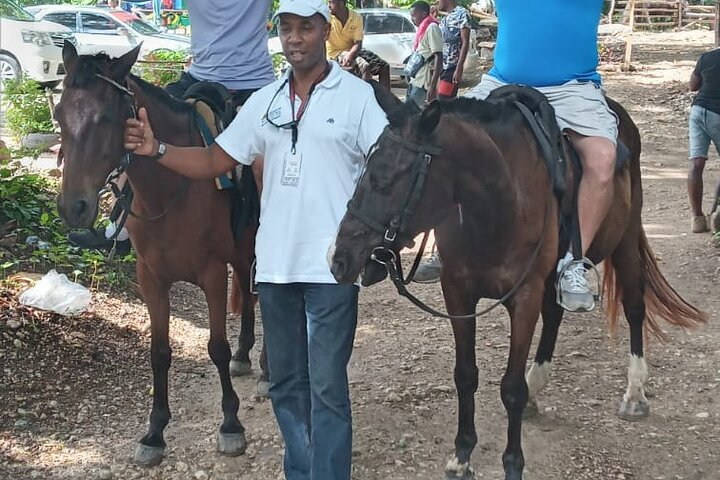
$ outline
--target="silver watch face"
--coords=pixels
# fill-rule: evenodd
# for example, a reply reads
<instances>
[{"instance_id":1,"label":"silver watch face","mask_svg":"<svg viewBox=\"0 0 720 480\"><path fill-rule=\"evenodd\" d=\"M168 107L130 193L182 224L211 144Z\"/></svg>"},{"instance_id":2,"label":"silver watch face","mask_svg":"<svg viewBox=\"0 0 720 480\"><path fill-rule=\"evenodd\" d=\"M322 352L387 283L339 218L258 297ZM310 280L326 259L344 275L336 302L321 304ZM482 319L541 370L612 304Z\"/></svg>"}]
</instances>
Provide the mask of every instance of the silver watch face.
<instances>
[{"instance_id":1,"label":"silver watch face","mask_svg":"<svg viewBox=\"0 0 720 480\"><path fill-rule=\"evenodd\" d=\"M157 155L159 157L165 154L166 149L166 145L165 144L160 142L158 146L158 150Z\"/></svg>"}]
</instances>

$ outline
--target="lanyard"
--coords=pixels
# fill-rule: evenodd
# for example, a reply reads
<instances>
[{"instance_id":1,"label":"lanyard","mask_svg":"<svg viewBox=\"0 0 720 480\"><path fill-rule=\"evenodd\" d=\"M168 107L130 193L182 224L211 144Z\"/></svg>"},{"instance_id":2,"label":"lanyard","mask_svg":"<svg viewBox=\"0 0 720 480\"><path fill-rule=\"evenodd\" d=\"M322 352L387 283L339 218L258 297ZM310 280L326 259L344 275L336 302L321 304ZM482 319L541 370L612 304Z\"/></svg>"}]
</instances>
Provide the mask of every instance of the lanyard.
<instances>
[{"instance_id":1,"label":"lanyard","mask_svg":"<svg viewBox=\"0 0 720 480\"><path fill-rule=\"evenodd\" d=\"M289 79L289 90L292 118L291 130L292 140L292 153L295 154L296 150L296 145L298 137L298 126L301 119L305 112L311 96L316 86L326 78L332 69L330 62L326 62L326 66L324 70L313 82L309 90L306 98L301 104L296 115L295 108L295 89L293 79L292 71L290 72Z\"/></svg>"}]
</instances>

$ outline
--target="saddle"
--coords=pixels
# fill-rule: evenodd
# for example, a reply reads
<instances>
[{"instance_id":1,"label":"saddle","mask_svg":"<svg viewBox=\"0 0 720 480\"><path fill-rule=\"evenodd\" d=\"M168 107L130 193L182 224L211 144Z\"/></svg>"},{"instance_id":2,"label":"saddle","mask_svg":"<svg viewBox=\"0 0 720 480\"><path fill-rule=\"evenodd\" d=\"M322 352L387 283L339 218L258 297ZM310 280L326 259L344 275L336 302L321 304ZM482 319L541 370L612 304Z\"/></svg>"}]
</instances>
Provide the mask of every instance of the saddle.
<instances>
[{"instance_id":1,"label":"saddle","mask_svg":"<svg viewBox=\"0 0 720 480\"><path fill-rule=\"evenodd\" d=\"M230 93L222 84L215 82L200 81L190 86L183 96L185 101L194 105L194 120L197 125L206 146L212 145L217 135L225 129L232 121L237 112L234 107ZM216 178L215 182L217 190L229 190L233 192L233 198L231 212L231 225L235 238L239 238L247 227L257 225L259 218L259 199L257 189L250 166L238 164L233 170Z\"/></svg>"},{"instance_id":2,"label":"saddle","mask_svg":"<svg viewBox=\"0 0 720 480\"><path fill-rule=\"evenodd\" d=\"M520 85L506 85L495 90L487 97L487 101L498 103L509 103L515 106L524 118L528 126L535 136L550 176L552 188L560 206L561 244L561 253L567 249L567 244L572 243L574 252L581 252L581 244L577 203L577 194L582 176L582 163L567 135L561 132L556 120L554 109L544 94L534 88ZM631 150L618 138L615 169L616 176L626 166ZM569 177L572 181L572 186L567 185Z\"/></svg>"}]
</instances>

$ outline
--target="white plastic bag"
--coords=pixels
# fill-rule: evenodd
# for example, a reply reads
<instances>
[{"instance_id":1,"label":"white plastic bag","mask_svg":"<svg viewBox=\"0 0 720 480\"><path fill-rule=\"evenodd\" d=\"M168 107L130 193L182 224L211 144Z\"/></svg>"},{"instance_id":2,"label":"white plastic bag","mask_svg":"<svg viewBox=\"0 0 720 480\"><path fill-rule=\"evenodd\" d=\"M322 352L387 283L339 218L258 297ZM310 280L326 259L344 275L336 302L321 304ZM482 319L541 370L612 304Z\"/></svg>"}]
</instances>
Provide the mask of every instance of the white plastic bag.
<instances>
[{"instance_id":1,"label":"white plastic bag","mask_svg":"<svg viewBox=\"0 0 720 480\"><path fill-rule=\"evenodd\" d=\"M20 303L33 307L54 312L63 315L76 315L84 312L87 308L91 299L91 293L86 287L71 281L63 274L58 274L53 268L45 276L32 287L22 293L19 298Z\"/></svg>"}]
</instances>

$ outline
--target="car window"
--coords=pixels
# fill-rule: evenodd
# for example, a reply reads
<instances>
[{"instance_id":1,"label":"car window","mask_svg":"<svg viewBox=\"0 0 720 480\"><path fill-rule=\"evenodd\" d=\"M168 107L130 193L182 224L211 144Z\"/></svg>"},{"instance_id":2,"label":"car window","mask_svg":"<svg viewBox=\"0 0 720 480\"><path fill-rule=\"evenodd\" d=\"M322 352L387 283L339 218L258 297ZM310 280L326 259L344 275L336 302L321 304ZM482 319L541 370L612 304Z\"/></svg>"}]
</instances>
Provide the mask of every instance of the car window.
<instances>
[{"instance_id":1,"label":"car window","mask_svg":"<svg viewBox=\"0 0 720 480\"><path fill-rule=\"evenodd\" d=\"M121 26L113 20L101 15L85 13L81 13L81 20L83 32L90 33L117 34L117 29Z\"/></svg>"},{"instance_id":2,"label":"car window","mask_svg":"<svg viewBox=\"0 0 720 480\"><path fill-rule=\"evenodd\" d=\"M61 12L57 13L52 13L47 15L42 18L45 20L57 23L69 28L74 32L77 32L76 13L74 12Z\"/></svg>"},{"instance_id":3,"label":"car window","mask_svg":"<svg viewBox=\"0 0 720 480\"><path fill-rule=\"evenodd\" d=\"M111 15L120 21L130 26L130 28L143 35L154 35L162 33L161 31L153 25L137 17L136 15L125 12L112 12Z\"/></svg>"},{"instance_id":4,"label":"car window","mask_svg":"<svg viewBox=\"0 0 720 480\"><path fill-rule=\"evenodd\" d=\"M366 14L364 17L364 34L381 34L404 33L414 33L414 28L411 22L401 15L387 14Z\"/></svg>"},{"instance_id":5,"label":"car window","mask_svg":"<svg viewBox=\"0 0 720 480\"><path fill-rule=\"evenodd\" d=\"M18 5L11 1L7 0L2 0L0 3L0 17L5 18L12 20L25 21L33 21L35 20L33 16Z\"/></svg>"}]
</instances>

